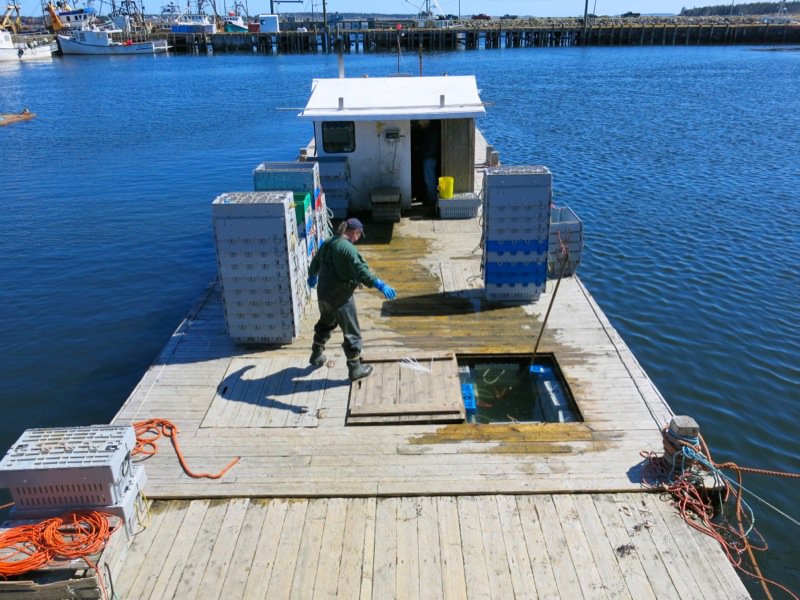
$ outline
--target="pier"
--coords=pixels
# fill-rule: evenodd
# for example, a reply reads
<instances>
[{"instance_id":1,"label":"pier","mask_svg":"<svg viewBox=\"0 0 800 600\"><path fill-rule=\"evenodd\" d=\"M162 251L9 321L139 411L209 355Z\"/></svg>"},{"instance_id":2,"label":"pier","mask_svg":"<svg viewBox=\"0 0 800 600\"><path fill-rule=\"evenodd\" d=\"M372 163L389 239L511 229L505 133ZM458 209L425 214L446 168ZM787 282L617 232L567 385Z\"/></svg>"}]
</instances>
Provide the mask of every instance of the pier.
<instances>
[{"instance_id":1,"label":"pier","mask_svg":"<svg viewBox=\"0 0 800 600\"><path fill-rule=\"evenodd\" d=\"M364 53L397 51L398 46L405 52L417 51L420 47L427 51L443 51L512 48L536 48L590 46L647 46L776 45L800 44L800 24L727 24L711 23L703 24L659 23L646 24L611 24L591 25L584 29L578 25L524 26L506 26L502 25L440 28L409 28L398 31L389 29L347 30L325 33L321 31L264 33L232 33L196 34L154 33L152 39L166 39L176 52L240 52L264 54L287 54L328 52L341 43L344 52Z\"/></svg>"},{"instance_id":2,"label":"pier","mask_svg":"<svg viewBox=\"0 0 800 600\"><path fill-rule=\"evenodd\" d=\"M115 425L165 417L180 426L180 443L187 463L198 470L216 472L236 456L241 459L218 480L193 479L184 472L168 447L145 461L150 522L125 549L119 536L106 564L120 598L413 598L557 597L568 598L749 598L745 588L717 543L688 526L669 503L642 488L643 451L661 451L661 429L672 417L671 409L578 277L566 277L562 282L538 351L555 356L583 420L572 423L433 424L424 422L349 424L353 388L391 405L391 389L420 385L397 370L383 367L411 357L424 364L446 355L530 354L554 290L553 283L537 302L521 305L485 304L482 287L479 219L441 220L413 212L397 223L366 223L369 238L358 245L374 272L388 276L399 297L389 304L375 291L358 291L359 316L365 336L365 361L377 365L374 374L351 385L336 330L328 347L328 363L315 370L307 365L317 311L314 300L307 308L297 340L281 347L247 347L235 344L226 333L220 288L214 283L204 292L115 417ZM479 189L486 143L481 137L475 147Z\"/></svg>"}]
</instances>

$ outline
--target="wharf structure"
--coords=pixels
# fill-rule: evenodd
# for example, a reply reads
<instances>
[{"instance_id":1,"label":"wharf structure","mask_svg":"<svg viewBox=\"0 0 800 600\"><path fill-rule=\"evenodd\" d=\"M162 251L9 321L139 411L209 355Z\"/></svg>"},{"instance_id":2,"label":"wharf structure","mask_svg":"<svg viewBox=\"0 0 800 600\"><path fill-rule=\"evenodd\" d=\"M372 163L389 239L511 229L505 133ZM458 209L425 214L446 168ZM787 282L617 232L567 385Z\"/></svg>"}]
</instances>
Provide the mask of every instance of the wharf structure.
<instances>
[{"instance_id":1,"label":"wharf structure","mask_svg":"<svg viewBox=\"0 0 800 600\"><path fill-rule=\"evenodd\" d=\"M268 54L327 52L340 44L344 52L369 52L416 51L421 47L427 51L474 49L594 46L774 45L800 44L800 24L785 23L781 24L759 23L734 24L728 23L654 23L643 24L607 24L583 26L570 24L548 25L498 25L440 28L410 28L400 31L384 29L340 30L334 32L312 31L303 32L186 34L173 33L153 34L157 38L166 39L171 47L177 52L205 52L212 48L216 52L242 52Z\"/></svg>"},{"instance_id":2,"label":"wharf structure","mask_svg":"<svg viewBox=\"0 0 800 600\"><path fill-rule=\"evenodd\" d=\"M686 525L668 501L641 488L642 450L660 451L660 429L672 416L666 402L578 277L563 280L541 349L555 353L584 421L575 423L347 426L346 421L351 386L341 350L330 351L327 365L314 371L307 365L316 306L308 307L300 337L292 345L272 350L248 350L233 343L226 334L219 288L211 287L179 327L113 421L121 425L150 418L169 418L180 426L180 444L190 466L214 472L235 456L242 460L217 481L189 479L168 449L147 460L147 494L153 501L149 526L134 539L121 566L112 566L119 598L511 598L748 598L748 593L717 543ZM473 252L482 231L476 220L441 221L411 217L386 230L367 223L369 241L360 247L371 267L390 278L401 296L389 307L372 291L357 294L368 360L412 356L423 363L443 350L474 353L529 352L552 292L531 305L470 309L481 295L476 282L480 260ZM375 394L397 384L397 374L375 372L363 382Z\"/></svg>"},{"instance_id":3,"label":"wharf structure","mask_svg":"<svg viewBox=\"0 0 800 600\"><path fill-rule=\"evenodd\" d=\"M323 367L313 369L308 363L317 311L314 300L307 307L295 340L278 347L246 347L233 341L225 327L224 289L211 284L185 318L113 420L115 425L166 418L178 425L184 458L194 469L216 473L237 456L240 460L218 480L189 478L168 449L146 459L147 493L152 501L150 524L105 562L119 598L503 598L748 598L748 593L717 543L688 526L669 502L643 488L644 451L661 451L661 429L672 416L669 406L578 277L563 278L545 329L542 324L556 288L551 284L536 301L508 304L485 301L481 272L481 218L442 220L409 205L397 222L366 222L367 239L358 246L372 269L398 289L398 298L388 303L373 291L356 291L366 350L363 359L376 367L370 376L351 384L336 330ZM539 351L555 358L581 419L571 422L434 423L397 414L400 396L424 405L450 393L442 377L423 377L398 365L412 359L420 367L460 356L529 356L540 331L544 331ZM373 79L357 80L352 91L332 85L340 106L309 102L304 115L318 122L339 112L354 119ZM380 122L386 143L402 149L405 125L387 128L385 103L396 103L398 113L416 109L395 89L384 94L383 114L357 123L356 136ZM477 129L447 153L469 150L471 188L481 190L490 150ZM478 109L447 94L450 128ZM354 397L373 400L373 422L353 421ZM412 78L387 79L374 86L403 88ZM438 78L451 87L456 78Z\"/></svg>"}]
</instances>

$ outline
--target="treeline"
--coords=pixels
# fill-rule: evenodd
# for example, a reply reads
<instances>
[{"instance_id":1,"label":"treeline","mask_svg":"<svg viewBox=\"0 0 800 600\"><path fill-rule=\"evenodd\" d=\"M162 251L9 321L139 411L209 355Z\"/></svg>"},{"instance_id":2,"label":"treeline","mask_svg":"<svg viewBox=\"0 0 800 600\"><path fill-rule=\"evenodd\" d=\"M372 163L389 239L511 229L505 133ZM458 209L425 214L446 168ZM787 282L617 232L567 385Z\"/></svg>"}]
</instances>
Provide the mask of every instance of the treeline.
<instances>
[{"instance_id":1,"label":"treeline","mask_svg":"<svg viewBox=\"0 0 800 600\"><path fill-rule=\"evenodd\" d=\"M759 2L757 3L716 5L707 7L687 9L683 8L680 14L682 16L720 16L737 15L744 16L769 15L780 14L782 3L785 7L786 12L790 14L800 12L800 2Z\"/></svg>"}]
</instances>

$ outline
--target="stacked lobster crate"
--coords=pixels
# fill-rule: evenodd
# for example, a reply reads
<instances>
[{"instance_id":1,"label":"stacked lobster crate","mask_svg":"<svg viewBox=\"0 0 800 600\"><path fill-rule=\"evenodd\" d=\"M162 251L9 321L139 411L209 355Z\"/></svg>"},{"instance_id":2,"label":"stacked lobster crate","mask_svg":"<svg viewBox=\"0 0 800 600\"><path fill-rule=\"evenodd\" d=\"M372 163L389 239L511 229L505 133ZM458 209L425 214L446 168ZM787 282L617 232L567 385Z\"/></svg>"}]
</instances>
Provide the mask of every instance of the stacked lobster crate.
<instances>
[{"instance_id":1,"label":"stacked lobster crate","mask_svg":"<svg viewBox=\"0 0 800 600\"><path fill-rule=\"evenodd\" d=\"M482 268L486 298L491 301L508 302L528 302L537 300L545 290L547 275L548 246L552 192L552 175L545 166L511 166L486 169L484 180L483 244L484 248Z\"/></svg>"},{"instance_id":2,"label":"stacked lobster crate","mask_svg":"<svg viewBox=\"0 0 800 600\"><path fill-rule=\"evenodd\" d=\"M309 260L321 243L330 236L330 208L323 188L319 165L315 162L263 162L253 171L255 191L291 191L294 195L298 236L306 240ZM304 205L301 212L300 205Z\"/></svg>"},{"instance_id":3,"label":"stacked lobster crate","mask_svg":"<svg viewBox=\"0 0 800 600\"><path fill-rule=\"evenodd\" d=\"M218 272L221 285L225 318L229 336L242 343L265 344L290 343L299 332L301 320L309 293L306 284L308 264L307 240L298 235L293 191L271 191L267 192L232 192L220 195L212 203Z\"/></svg>"},{"instance_id":4,"label":"stacked lobster crate","mask_svg":"<svg viewBox=\"0 0 800 600\"><path fill-rule=\"evenodd\" d=\"M0 462L0 487L9 488L14 505L9 515L15 520L39 520L57 516L69 510L94 510L115 515L123 521L129 537L133 535L138 517L141 512L142 492L146 479L144 466L132 464L131 455L137 442L132 426L97 425L84 427L29 429L24 432Z\"/></svg>"}]
</instances>

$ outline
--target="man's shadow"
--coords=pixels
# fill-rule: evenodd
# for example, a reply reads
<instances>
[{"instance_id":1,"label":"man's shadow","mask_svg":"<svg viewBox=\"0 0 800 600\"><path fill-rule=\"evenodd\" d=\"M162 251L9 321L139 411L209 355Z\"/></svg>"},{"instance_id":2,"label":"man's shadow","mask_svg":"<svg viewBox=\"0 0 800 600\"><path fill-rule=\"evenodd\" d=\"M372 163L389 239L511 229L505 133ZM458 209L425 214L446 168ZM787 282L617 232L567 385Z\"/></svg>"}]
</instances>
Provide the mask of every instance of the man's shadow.
<instances>
[{"instance_id":1,"label":"man's shadow","mask_svg":"<svg viewBox=\"0 0 800 600\"><path fill-rule=\"evenodd\" d=\"M310 365L303 368L289 367L271 374L259 379L244 379L244 374L256 365L248 365L225 377L218 387L217 392L220 396L228 400L253 404L264 407L285 410L298 414L303 414L309 411L309 406L295 405L281 401L278 397L290 397L297 392L309 393L343 385L349 385L349 380L313 379L304 378L313 372L315 368ZM254 394L254 389L259 391Z\"/></svg>"}]
</instances>

